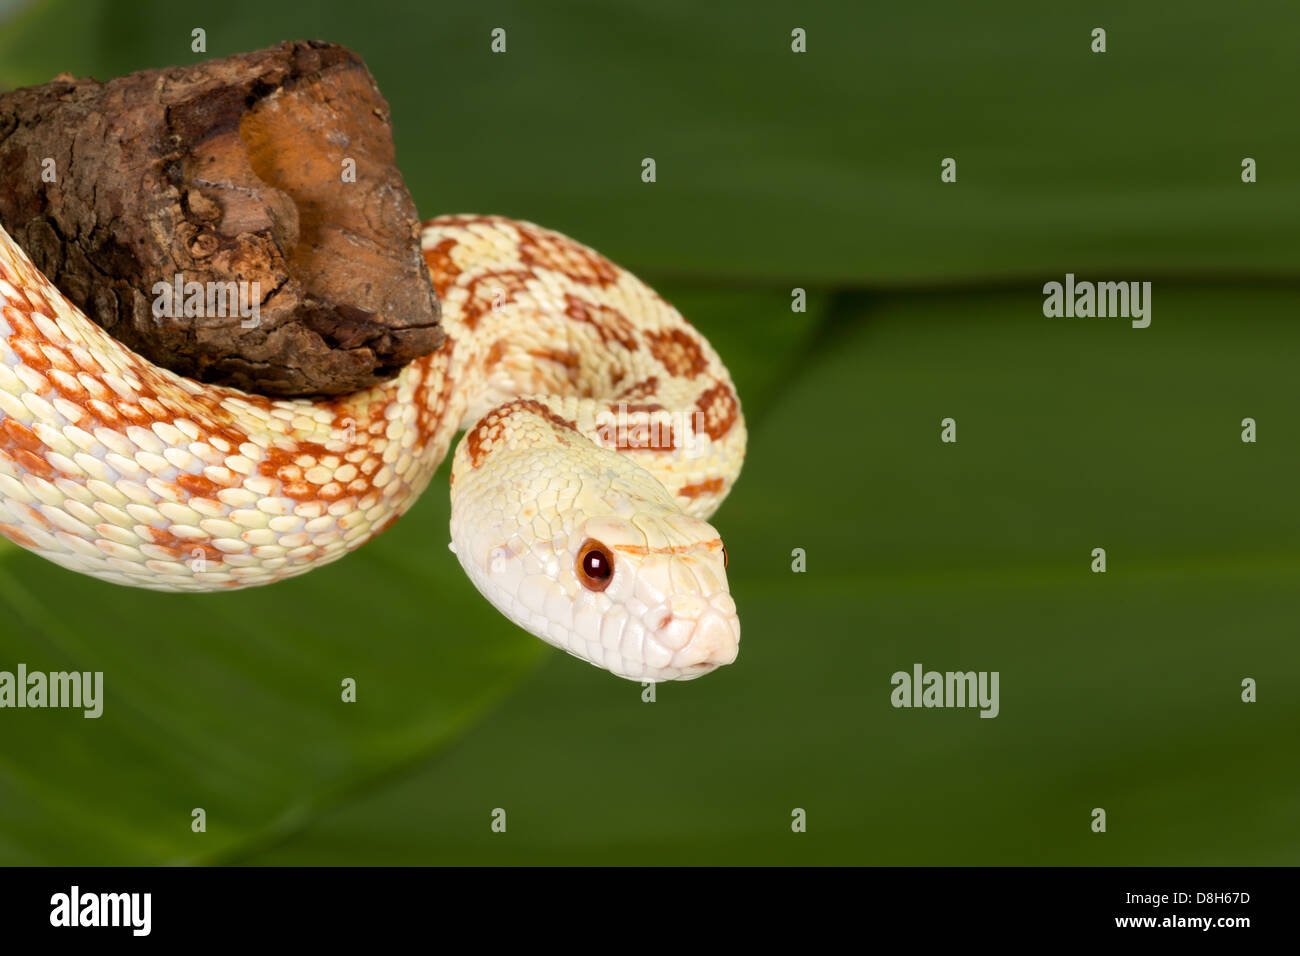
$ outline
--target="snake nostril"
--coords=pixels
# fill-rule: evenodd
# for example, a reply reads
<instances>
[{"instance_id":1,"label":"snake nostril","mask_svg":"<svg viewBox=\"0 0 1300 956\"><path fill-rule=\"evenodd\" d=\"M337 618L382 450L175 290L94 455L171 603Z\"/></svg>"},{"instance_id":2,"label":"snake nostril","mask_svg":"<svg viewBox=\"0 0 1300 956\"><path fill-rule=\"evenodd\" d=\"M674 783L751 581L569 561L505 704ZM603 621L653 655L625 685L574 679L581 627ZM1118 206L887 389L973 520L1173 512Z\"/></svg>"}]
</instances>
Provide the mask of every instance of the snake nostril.
<instances>
[{"instance_id":1,"label":"snake nostril","mask_svg":"<svg viewBox=\"0 0 1300 956\"><path fill-rule=\"evenodd\" d=\"M691 639L695 629L695 622L684 618L674 616L671 612L665 612L664 624L655 631L655 641L673 652L677 652L686 646Z\"/></svg>"}]
</instances>

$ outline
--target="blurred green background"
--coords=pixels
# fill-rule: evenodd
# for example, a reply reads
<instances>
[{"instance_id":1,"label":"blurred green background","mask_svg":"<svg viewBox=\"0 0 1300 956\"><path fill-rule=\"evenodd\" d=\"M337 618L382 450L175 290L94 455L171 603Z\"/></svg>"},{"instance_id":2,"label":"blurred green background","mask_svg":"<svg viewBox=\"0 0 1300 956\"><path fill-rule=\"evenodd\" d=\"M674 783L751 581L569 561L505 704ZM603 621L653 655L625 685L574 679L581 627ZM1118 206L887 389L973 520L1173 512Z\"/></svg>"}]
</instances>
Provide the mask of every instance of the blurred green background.
<instances>
[{"instance_id":1,"label":"blurred green background","mask_svg":"<svg viewBox=\"0 0 1300 956\"><path fill-rule=\"evenodd\" d=\"M496 863L1281 864L1300 860L1300 531L1296 356L1300 353L1300 126L1295 120L1300 5L1278 2L731 3L522 3L0 2L0 86L195 62L189 31L204 27L210 57L311 37L338 41L362 53L393 108L400 162L422 214L493 212L534 220L583 240L647 278L706 333L732 369L752 432L744 475L719 515L745 631L738 663L695 683L660 685L656 699L515 629L479 597L447 551L445 472L393 531L341 563L269 589L200 598L133 592L71 575L0 541L0 668L104 670L105 716L89 722L73 711L0 711L0 863ZM1043 317L1041 284L1064 276L1153 282L1152 324ZM999 670L1002 712L892 709L890 675L919 662L933 670ZM358 680L358 703L339 702L342 678ZM940 183L941 158L957 159L958 182ZM1107 549L1108 573L1090 573L1092 548ZM791 288L808 290L808 312L791 313ZM1107 29L1107 53L1089 52L1093 27ZM951 416L960 440L941 444L939 420ZM1242 678L1258 681L1258 703L1240 702ZM1242 158L1257 160L1259 182L1241 183ZM494 27L507 30L507 54L489 52ZM658 182L641 183L641 158L656 159ZM190 832L192 808L207 810L207 833ZM1092 808L1107 809L1107 833L1090 831ZM1258 421L1258 443L1239 440L1246 416ZM793 28L807 30L807 53L790 52ZM791 833L792 809L807 810L807 833ZM807 572L791 572L792 549L806 548ZM507 833L490 831L494 808L507 810Z\"/></svg>"}]
</instances>

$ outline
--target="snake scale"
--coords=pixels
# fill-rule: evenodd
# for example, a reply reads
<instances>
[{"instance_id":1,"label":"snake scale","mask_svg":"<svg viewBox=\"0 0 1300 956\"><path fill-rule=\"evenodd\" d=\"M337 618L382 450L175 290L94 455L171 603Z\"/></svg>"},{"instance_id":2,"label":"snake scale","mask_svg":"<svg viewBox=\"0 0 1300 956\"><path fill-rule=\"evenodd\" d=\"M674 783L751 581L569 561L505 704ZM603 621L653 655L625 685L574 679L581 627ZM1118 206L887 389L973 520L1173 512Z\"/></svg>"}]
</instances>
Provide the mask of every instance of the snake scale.
<instances>
[{"instance_id":1,"label":"snake scale","mask_svg":"<svg viewBox=\"0 0 1300 956\"><path fill-rule=\"evenodd\" d=\"M461 430L451 469L450 546L477 589L509 619L549 643L622 677L644 681L694 678L736 659L741 628L726 576L726 550L709 519L739 476L747 435L734 385L714 349L671 306L638 279L587 247L537 225L498 217L445 216L424 225L421 244L442 308L446 342L381 386L332 400L275 400L181 377L136 355L78 312L0 228L0 533L18 545L73 571L122 585L168 591L217 591L273 583L336 560L384 531L418 498Z\"/></svg>"}]
</instances>

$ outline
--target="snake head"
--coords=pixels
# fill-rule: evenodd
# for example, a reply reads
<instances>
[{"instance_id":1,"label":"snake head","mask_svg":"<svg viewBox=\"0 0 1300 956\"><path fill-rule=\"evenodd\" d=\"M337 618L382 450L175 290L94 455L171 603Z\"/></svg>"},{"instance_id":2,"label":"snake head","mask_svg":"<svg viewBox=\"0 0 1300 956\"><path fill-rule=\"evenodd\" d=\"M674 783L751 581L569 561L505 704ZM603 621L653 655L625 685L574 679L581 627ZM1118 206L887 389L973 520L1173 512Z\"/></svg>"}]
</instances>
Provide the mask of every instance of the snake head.
<instances>
[{"instance_id":1,"label":"snake head","mask_svg":"<svg viewBox=\"0 0 1300 956\"><path fill-rule=\"evenodd\" d=\"M470 578L489 601L515 623L553 645L624 678L641 681L682 680L702 676L737 658L740 630L736 606L728 590L725 549L717 531L709 523L686 514L667 496L614 495L581 508L561 487L558 501L545 491L516 509L491 509L491 518L473 522L456 518L464 497L453 508L453 548Z\"/></svg>"},{"instance_id":2,"label":"snake head","mask_svg":"<svg viewBox=\"0 0 1300 956\"><path fill-rule=\"evenodd\" d=\"M587 646L586 654L570 650L622 676L640 680L692 679L736 660L741 630L734 600L728 591L725 548L716 530L706 522L681 513L640 513L630 518L615 516L591 517L582 524L571 570L577 588L573 631Z\"/></svg>"}]
</instances>

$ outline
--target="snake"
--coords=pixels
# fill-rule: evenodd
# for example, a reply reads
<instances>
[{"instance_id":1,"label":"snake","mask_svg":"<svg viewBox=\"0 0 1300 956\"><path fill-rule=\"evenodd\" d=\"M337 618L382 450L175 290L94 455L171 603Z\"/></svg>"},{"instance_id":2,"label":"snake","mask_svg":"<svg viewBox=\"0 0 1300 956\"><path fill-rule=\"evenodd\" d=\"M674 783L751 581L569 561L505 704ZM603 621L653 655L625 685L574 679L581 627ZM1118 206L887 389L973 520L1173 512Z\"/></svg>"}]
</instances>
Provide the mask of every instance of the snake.
<instances>
[{"instance_id":1,"label":"snake","mask_svg":"<svg viewBox=\"0 0 1300 956\"><path fill-rule=\"evenodd\" d=\"M737 659L741 626L727 578L728 553L710 519L739 477L748 436L731 375L705 337L644 282L585 245L532 223L496 216L450 215L423 223L419 242L441 309L444 343L379 385L341 397L276 399L182 377L139 356L77 310L0 227L0 535L65 569L119 585L171 592L219 592L279 582L337 560L384 532L419 498L460 433L450 468L450 548L475 588L510 621L557 648L620 677L643 682L695 679Z\"/></svg>"}]
</instances>

